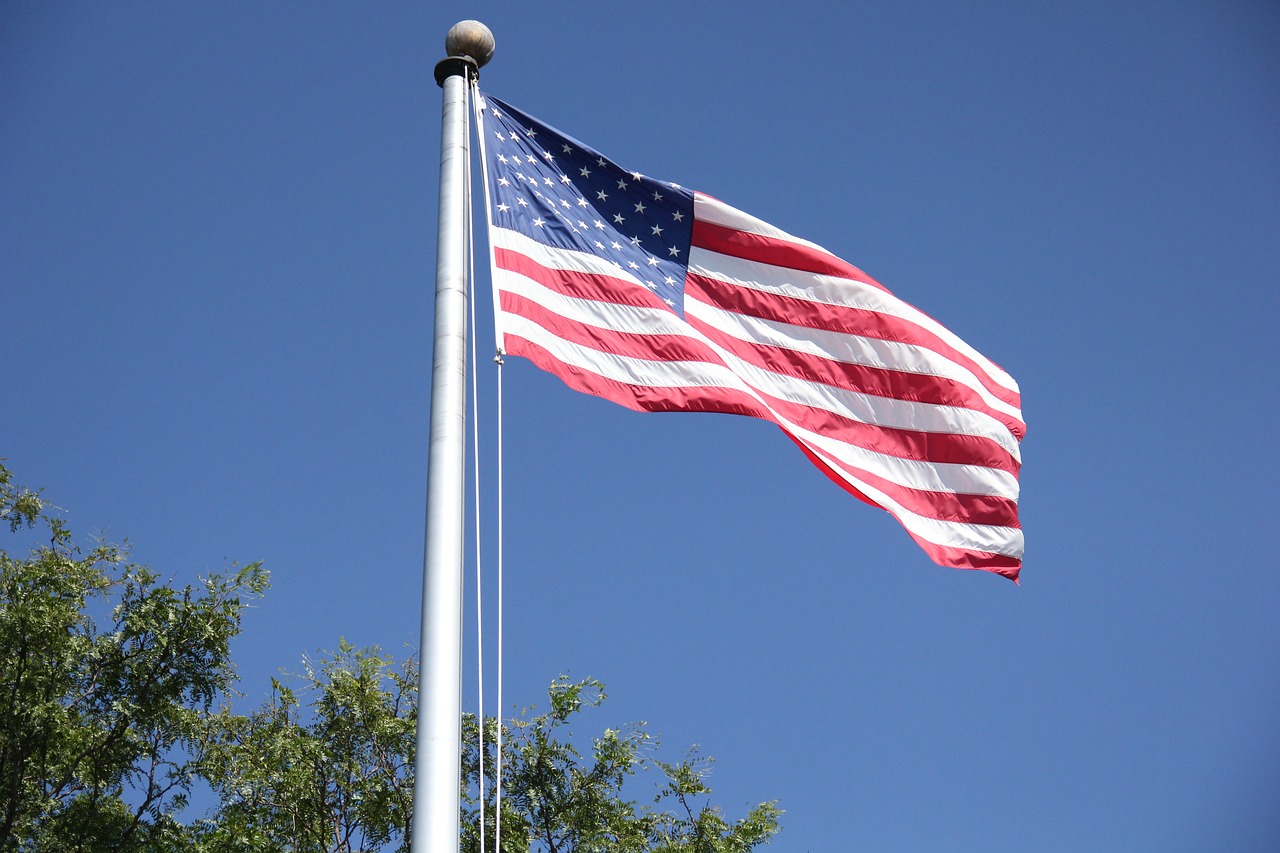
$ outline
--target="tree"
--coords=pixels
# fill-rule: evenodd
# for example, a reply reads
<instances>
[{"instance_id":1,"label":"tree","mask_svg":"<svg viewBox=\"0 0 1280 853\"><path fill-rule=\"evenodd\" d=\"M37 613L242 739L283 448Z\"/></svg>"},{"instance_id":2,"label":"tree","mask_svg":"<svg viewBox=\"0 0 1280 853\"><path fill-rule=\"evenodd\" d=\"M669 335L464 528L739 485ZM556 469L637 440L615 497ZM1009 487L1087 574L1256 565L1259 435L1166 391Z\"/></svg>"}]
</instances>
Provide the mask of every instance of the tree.
<instances>
[{"instance_id":1,"label":"tree","mask_svg":"<svg viewBox=\"0 0 1280 853\"><path fill-rule=\"evenodd\" d=\"M258 711L230 726L227 740L212 750L203 769L217 789L222 803L202 841L210 852L286 850L296 853L349 853L360 850L409 850L411 835L412 775L417 702L416 659L398 664L377 649L357 649L343 641L336 652L305 664L293 687L275 680L272 694ZM671 765L648 757L653 739L643 724L608 730L591 741L590 758L583 759L567 727L581 711L601 705L606 697L601 684L589 678L575 683L561 676L549 686L549 711L534 715L529 712L504 724L503 809L503 853L594 851L660 851L664 853L736 853L753 849L776 834L780 812L773 803L763 803L732 823L706 801L705 775L710 763L692 754ZM478 733L476 716L464 715L462 850L479 851ZM650 806L629 798L628 783L651 770L663 777ZM497 721L486 717L486 774L493 780ZM495 795L491 786L485 795L487 849L494 850Z\"/></svg>"},{"instance_id":2,"label":"tree","mask_svg":"<svg viewBox=\"0 0 1280 853\"><path fill-rule=\"evenodd\" d=\"M608 729L590 740L590 752L583 756L569 727L576 715L606 701L604 686L592 678L574 682L563 676L550 683L548 712L512 720L504 727L502 834L502 853L584 853L588 851L658 851L662 853L743 853L769 841L778 831L781 812L773 801L759 804L744 817L732 822L706 800L711 791L705 782L712 762L692 749L679 762L667 763L650 756L657 743L643 723ZM470 796L464 822L463 851L479 851L478 759L480 754L475 717L468 717L464 729L464 781ZM650 805L628 798L638 778L658 775ZM496 794L491 788L485 795L486 849L493 850ZM488 778L494 778L495 755L487 748L484 758ZM496 742L497 723L487 718L486 745Z\"/></svg>"},{"instance_id":3,"label":"tree","mask_svg":"<svg viewBox=\"0 0 1280 853\"><path fill-rule=\"evenodd\" d=\"M418 693L417 660L412 654L399 662L375 648L359 649L343 641L335 652L304 662L299 675L273 680L271 693L259 708L246 716L230 710L236 682L229 649L247 603L264 595L269 576L257 563L180 588L129 560L125 549L101 542L82 552L40 494L12 484L9 470L0 463L0 516L14 532L45 526L50 538L20 558L0 549L0 851L144 851L337 853L408 849L411 840L412 776ZM707 760L692 752L671 765L652 757L655 738L640 724L608 729L585 744L573 735L570 725L606 699L602 684L560 677L549 686L549 710L504 721L502 845L503 853L614 851L677 853L739 853L765 843L778 831L778 808L764 802L733 822L707 802ZM478 781L481 759L491 780L498 721L464 716L462 849L478 851L482 808L491 851L497 811L492 786L481 799ZM207 818L183 823L190 792L206 783L218 800ZM645 777L656 778L647 803L631 799ZM487 732L483 756L476 740L481 723Z\"/></svg>"},{"instance_id":4,"label":"tree","mask_svg":"<svg viewBox=\"0 0 1280 853\"><path fill-rule=\"evenodd\" d=\"M250 716L228 718L223 740L207 751L202 770L222 802L206 826L202 841L208 851L290 851L294 853L393 849L406 850L410 834L413 759L417 701L417 671L412 657L399 666L376 650L358 650L342 641L336 654L305 662L297 690L274 678L271 696Z\"/></svg>"},{"instance_id":5,"label":"tree","mask_svg":"<svg viewBox=\"0 0 1280 853\"><path fill-rule=\"evenodd\" d=\"M102 543L83 553L38 493L12 484L10 471L0 464L0 515L14 532L45 524L50 539L21 558L0 550L0 851L167 850L184 844L188 833L178 819L196 775L196 759L215 736L222 720L210 711L236 679L228 650L246 600L262 595L268 577L258 564L205 579L199 587L175 588L144 567L130 563L125 549Z\"/></svg>"}]
</instances>

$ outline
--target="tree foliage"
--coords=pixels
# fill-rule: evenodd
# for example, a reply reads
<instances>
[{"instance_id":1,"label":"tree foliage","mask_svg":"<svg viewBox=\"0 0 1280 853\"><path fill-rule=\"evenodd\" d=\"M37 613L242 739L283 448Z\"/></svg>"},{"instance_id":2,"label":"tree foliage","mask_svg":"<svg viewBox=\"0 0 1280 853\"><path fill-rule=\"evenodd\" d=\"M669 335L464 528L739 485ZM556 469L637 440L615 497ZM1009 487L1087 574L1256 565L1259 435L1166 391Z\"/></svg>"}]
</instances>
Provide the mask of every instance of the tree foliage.
<instances>
[{"instance_id":1,"label":"tree foliage","mask_svg":"<svg viewBox=\"0 0 1280 853\"><path fill-rule=\"evenodd\" d=\"M358 650L343 642L336 653L305 664L295 687L274 679L271 696L249 717L228 717L224 739L207 753L204 769L222 802L210 821L203 840L212 852L289 850L295 853L393 849L407 849L413 792L412 779L416 719L417 675L412 659L399 666L376 650Z\"/></svg>"},{"instance_id":2,"label":"tree foliage","mask_svg":"<svg viewBox=\"0 0 1280 853\"><path fill-rule=\"evenodd\" d=\"M232 711L236 678L229 651L245 606L264 594L269 577L257 563L180 588L130 560L127 550L104 542L82 551L39 493L15 485L0 463L0 518L15 532L43 529L48 536L22 557L0 550L0 851L280 851L320 853L409 849L418 679L414 655L399 662L375 648L360 649L341 641L336 652L303 661L301 673L274 681L263 705L245 716ZM764 802L734 821L708 802L708 761L692 751L674 764L655 759L656 740L642 723L613 728L583 740L571 728L606 698L601 683L560 677L550 685L548 710L503 721L502 853L570 853L574 851L661 851L665 853L735 853L754 849L777 833L780 810ZM495 744L500 722L463 717L461 849L478 852L483 818L488 850L496 850ZM194 822L185 815L193 789L210 789L217 803ZM478 772L482 760L488 782L482 798ZM481 723L487 735L483 754L477 740Z\"/></svg>"},{"instance_id":3,"label":"tree foliage","mask_svg":"<svg viewBox=\"0 0 1280 853\"><path fill-rule=\"evenodd\" d=\"M508 721L504 729L501 849L504 853L590 851L660 851L664 853L742 853L768 841L778 831L780 811L773 802L760 803L739 820L729 821L706 797L712 792L705 782L712 763L692 749L679 762L665 763L653 757L657 741L643 722L605 730L581 747L570 726L582 711L600 706L606 698L603 684L591 678L574 682L563 676L552 682L548 691L549 711ZM465 719L464 778L470 797L464 822L463 851L478 853L480 813L478 790L479 745L475 717ZM486 849L495 850L496 790L485 791ZM656 777L649 802L629 798L645 777ZM496 754L487 748L484 757L488 779L495 778ZM493 745L497 734L496 721L486 720L486 744Z\"/></svg>"},{"instance_id":4,"label":"tree foliage","mask_svg":"<svg viewBox=\"0 0 1280 853\"><path fill-rule=\"evenodd\" d=\"M235 681L228 643L238 632L242 606L265 590L267 576L257 564L180 589L160 581L154 572L130 562L123 548L101 543L83 552L38 494L12 484L10 472L0 464L0 517L9 521L11 532L44 524L50 538L20 559L0 550L0 850L169 850L186 831L178 820L196 775L196 759L216 735L220 722L212 707Z\"/></svg>"}]
</instances>

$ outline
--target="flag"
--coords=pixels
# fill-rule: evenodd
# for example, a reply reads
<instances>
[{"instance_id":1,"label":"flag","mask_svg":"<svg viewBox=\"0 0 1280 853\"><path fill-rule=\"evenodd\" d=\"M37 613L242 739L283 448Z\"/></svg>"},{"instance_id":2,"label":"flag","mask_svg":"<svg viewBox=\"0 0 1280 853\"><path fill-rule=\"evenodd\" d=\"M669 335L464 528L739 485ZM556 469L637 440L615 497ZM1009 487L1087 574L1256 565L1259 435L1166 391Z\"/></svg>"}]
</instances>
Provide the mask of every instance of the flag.
<instances>
[{"instance_id":1,"label":"flag","mask_svg":"<svg viewBox=\"0 0 1280 853\"><path fill-rule=\"evenodd\" d=\"M892 514L934 562L944 566L987 570L1017 580L1024 546L1017 511L1021 439L1024 433L1018 385L1007 373L934 320L895 296L870 276L811 242L799 239L710 196L622 168L598 152L500 100L481 95L481 124L499 351L523 356L575 389L642 411L705 411L746 415L775 423L821 471L851 494Z\"/></svg>"}]
</instances>

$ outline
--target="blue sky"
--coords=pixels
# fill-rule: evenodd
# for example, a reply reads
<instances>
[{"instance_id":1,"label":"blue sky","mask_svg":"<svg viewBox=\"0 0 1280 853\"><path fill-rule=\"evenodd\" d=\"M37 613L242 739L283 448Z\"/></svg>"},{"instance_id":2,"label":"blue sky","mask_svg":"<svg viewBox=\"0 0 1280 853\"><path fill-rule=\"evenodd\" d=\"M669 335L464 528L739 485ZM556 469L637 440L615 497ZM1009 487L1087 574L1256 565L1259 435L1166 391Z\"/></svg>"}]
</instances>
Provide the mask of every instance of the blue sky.
<instances>
[{"instance_id":1,"label":"blue sky","mask_svg":"<svg viewBox=\"0 0 1280 853\"><path fill-rule=\"evenodd\" d=\"M1276 272L1280 267L1280 11L1269 3L920 3L650 4L7 3L0 11L0 452L22 482L43 486L77 531L129 538L137 558L182 583L236 561L265 560L274 584L235 647L249 702L260 699L270 676L342 638L399 652L416 642L421 579L440 100L431 72L452 23L482 19L498 39L482 87L638 170L706 192L842 255L957 332L1019 379L1028 426L1022 477L1027 554L1020 588L992 575L935 568L891 518L842 494L769 424L716 415L641 415L577 394L515 358L506 365L506 709L538 703L557 673L602 678L612 697L589 726L647 719L672 756L695 741L718 760L710 783L729 812L775 797L786 811L777 850L1273 850L1280 836L1280 578L1269 542L1276 505ZM492 407L492 368L481 355L482 407Z\"/></svg>"}]
</instances>

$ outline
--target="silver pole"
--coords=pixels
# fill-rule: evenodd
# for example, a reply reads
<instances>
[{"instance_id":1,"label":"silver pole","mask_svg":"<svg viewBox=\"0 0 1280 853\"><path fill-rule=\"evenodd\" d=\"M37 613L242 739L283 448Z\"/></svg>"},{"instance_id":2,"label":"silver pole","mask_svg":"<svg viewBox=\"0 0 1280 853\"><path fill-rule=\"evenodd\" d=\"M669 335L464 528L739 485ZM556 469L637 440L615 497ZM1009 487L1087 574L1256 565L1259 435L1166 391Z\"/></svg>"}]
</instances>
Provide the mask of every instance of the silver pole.
<instances>
[{"instance_id":1,"label":"silver pole","mask_svg":"<svg viewBox=\"0 0 1280 853\"><path fill-rule=\"evenodd\" d=\"M461 648L464 521L465 423L467 348L466 166L470 148L467 133L468 81L493 54L494 40L488 29L474 20L456 24L445 39L448 58L436 65L435 76L443 91L443 99L434 336L420 659L419 699L411 848L414 853L443 853L459 851L461 746Z\"/></svg>"}]
</instances>

